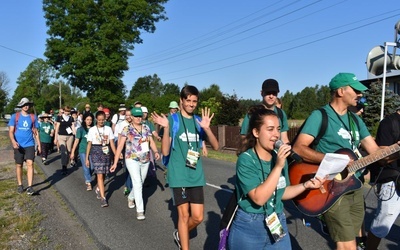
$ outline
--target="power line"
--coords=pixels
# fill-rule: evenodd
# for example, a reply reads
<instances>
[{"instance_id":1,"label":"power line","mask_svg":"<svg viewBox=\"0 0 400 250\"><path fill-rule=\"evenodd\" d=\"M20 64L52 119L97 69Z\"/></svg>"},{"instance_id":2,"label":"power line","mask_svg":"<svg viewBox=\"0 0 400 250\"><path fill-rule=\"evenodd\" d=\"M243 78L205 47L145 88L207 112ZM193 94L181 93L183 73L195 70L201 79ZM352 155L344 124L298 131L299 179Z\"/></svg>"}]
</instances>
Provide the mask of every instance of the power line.
<instances>
[{"instance_id":1,"label":"power line","mask_svg":"<svg viewBox=\"0 0 400 250\"><path fill-rule=\"evenodd\" d=\"M1 45L0 46L1 47L8 50L24 55L30 57L37 59L41 59L40 58L26 53L24 52L19 51L5 46Z\"/></svg>"},{"instance_id":2,"label":"power line","mask_svg":"<svg viewBox=\"0 0 400 250\"><path fill-rule=\"evenodd\" d=\"M359 29L363 28L376 23L381 22L394 17L398 17L400 13L396 14L386 18L383 18L374 22L373 22L363 25L344 31L331 35L312 41L295 46L290 48L286 48L282 50L278 51L265 55L248 60L225 66L210 70L197 73L180 77L173 78L165 80L166 82L179 79L195 76L204 74L217 71L228 68L240 65L254 61L255 61L268 57L278 54L296 49L328 39L334 37Z\"/></svg>"},{"instance_id":3,"label":"power line","mask_svg":"<svg viewBox=\"0 0 400 250\"><path fill-rule=\"evenodd\" d=\"M153 61L148 62L144 64L138 65L135 66L137 67L141 67L168 60L185 55L190 53L196 51L203 49L221 42L236 36L243 34L260 27L287 16L292 14L309 7L317 3L322 1L323 0L318 0L316 1L311 3L284 14L281 15L275 18L268 20L267 21L260 24L258 24L245 30L238 32L230 36L213 42L209 42L208 44L195 48L193 48L188 51L184 52L185 51L180 51L180 53L176 55L172 55L166 58L162 59L158 58ZM281 8L282 9L290 6L292 4L288 4Z\"/></svg>"}]
</instances>

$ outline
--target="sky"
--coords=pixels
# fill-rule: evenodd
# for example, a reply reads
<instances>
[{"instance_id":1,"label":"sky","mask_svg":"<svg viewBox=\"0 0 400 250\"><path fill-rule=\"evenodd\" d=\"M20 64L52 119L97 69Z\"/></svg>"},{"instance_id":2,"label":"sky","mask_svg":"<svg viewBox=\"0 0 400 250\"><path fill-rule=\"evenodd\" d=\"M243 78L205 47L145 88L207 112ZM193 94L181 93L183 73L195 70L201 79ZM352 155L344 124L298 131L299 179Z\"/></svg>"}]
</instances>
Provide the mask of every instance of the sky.
<instances>
[{"instance_id":1,"label":"sky","mask_svg":"<svg viewBox=\"0 0 400 250\"><path fill-rule=\"evenodd\" d=\"M125 74L123 80L128 92L139 77L157 74L163 83L174 83L181 87L186 83L194 85L200 90L208 87L212 84L218 84L223 93L246 99L260 99L261 82L272 77L280 83L280 96L289 91L296 93L307 87L327 85L332 77L340 72L352 72L361 80L369 78L365 63L368 54L373 47L396 40L395 24L400 20L400 7L397 0L348 0L303 1L283 0L266 1L256 0L243 1L235 0L170 0L165 6L167 21L158 22L154 33L142 33L143 44L136 44L129 61L129 69ZM35 58L44 58L47 35L42 2L37 0L14 0L2 2L0 10L0 72L5 72L9 80L9 98L13 95L18 77ZM389 54L394 49L389 46Z\"/></svg>"}]
</instances>

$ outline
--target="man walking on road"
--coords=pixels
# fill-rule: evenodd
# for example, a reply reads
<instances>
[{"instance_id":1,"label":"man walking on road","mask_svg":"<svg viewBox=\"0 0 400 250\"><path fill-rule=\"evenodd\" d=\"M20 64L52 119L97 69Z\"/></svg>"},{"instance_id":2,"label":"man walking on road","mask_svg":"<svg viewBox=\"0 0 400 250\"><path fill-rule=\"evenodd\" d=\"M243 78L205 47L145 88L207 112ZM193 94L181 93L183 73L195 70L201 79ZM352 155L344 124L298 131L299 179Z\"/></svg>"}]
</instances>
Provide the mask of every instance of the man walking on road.
<instances>
[{"instance_id":1,"label":"man walking on road","mask_svg":"<svg viewBox=\"0 0 400 250\"><path fill-rule=\"evenodd\" d=\"M159 115L154 112L152 116L154 122L164 127L161 149L164 156L169 156L168 171L167 176L169 185L172 190L173 201L178 210L178 230L174 231L173 236L175 241L179 247L184 250L189 249L189 232L194 229L203 221L204 213L204 192L205 178L202 163L202 157L200 157L200 150L203 140L207 139L214 150L218 150L219 144L215 136L211 131L210 126L213 115L208 108L202 109L202 118L196 116L194 112L198 104L199 98L199 91L195 86L187 85L182 88L180 95L181 112L169 116Z\"/></svg>"},{"instance_id":2,"label":"man walking on road","mask_svg":"<svg viewBox=\"0 0 400 250\"><path fill-rule=\"evenodd\" d=\"M23 169L23 163L25 160L27 167L27 180L28 186L26 190L28 195L33 195L35 192L32 187L34 174L34 169L33 162L35 155L35 140L38 147L38 153L40 153L41 149L38 130L39 125L37 116L29 113L29 109L33 106L33 102L24 97L16 106L22 110L14 114L13 114L8 124L9 128L9 137L14 150L14 157L16 165L17 184L18 184L17 192L22 194L24 190L22 181Z\"/></svg>"}]
</instances>

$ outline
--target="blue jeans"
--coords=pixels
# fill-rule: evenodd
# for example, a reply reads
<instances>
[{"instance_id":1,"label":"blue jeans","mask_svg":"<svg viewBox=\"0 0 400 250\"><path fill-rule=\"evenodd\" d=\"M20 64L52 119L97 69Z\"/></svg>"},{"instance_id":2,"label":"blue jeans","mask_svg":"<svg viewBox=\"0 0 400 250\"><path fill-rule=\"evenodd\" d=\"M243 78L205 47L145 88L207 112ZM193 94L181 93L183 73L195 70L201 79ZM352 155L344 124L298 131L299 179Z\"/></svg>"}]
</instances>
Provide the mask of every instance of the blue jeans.
<instances>
[{"instance_id":1,"label":"blue jeans","mask_svg":"<svg viewBox=\"0 0 400 250\"><path fill-rule=\"evenodd\" d=\"M278 217L286 234L286 235L277 242L275 242L270 233L265 223L265 214L260 214L248 213L239 208L236 213L235 217L231 226L229 235L228 240L229 250L239 250L267 249L286 250L291 249L291 243L289 234L286 222L286 218L283 212L277 215Z\"/></svg>"},{"instance_id":2,"label":"blue jeans","mask_svg":"<svg viewBox=\"0 0 400 250\"><path fill-rule=\"evenodd\" d=\"M90 168L86 167L86 153L79 153L80 158L82 166L84 176L85 180L85 183L91 183L92 167L93 166L92 163L90 155L89 156Z\"/></svg>"}]
</instances>

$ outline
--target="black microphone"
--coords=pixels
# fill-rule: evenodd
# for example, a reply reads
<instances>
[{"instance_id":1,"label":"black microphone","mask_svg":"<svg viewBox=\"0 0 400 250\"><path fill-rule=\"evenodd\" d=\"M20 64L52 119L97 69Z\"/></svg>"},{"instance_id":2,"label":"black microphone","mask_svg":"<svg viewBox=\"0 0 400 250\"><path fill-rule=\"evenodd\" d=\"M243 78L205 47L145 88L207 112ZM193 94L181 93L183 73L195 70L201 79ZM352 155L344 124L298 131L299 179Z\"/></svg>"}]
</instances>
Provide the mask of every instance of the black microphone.
<instances>
[{"instance_id":1,"label":"black microphone","mask_svg":"<svg viewBox=\"0 0 400 250\"><path fill-rule=\"evenodd\" d=\"M299 163L302 162L302 158L295 152L292 150L290 150L290 157L295 161ZM274 145L275 149L277 149L277 150L283 145L285 144L280 140L277 140Z\"/></svg>"}]
</instances>

